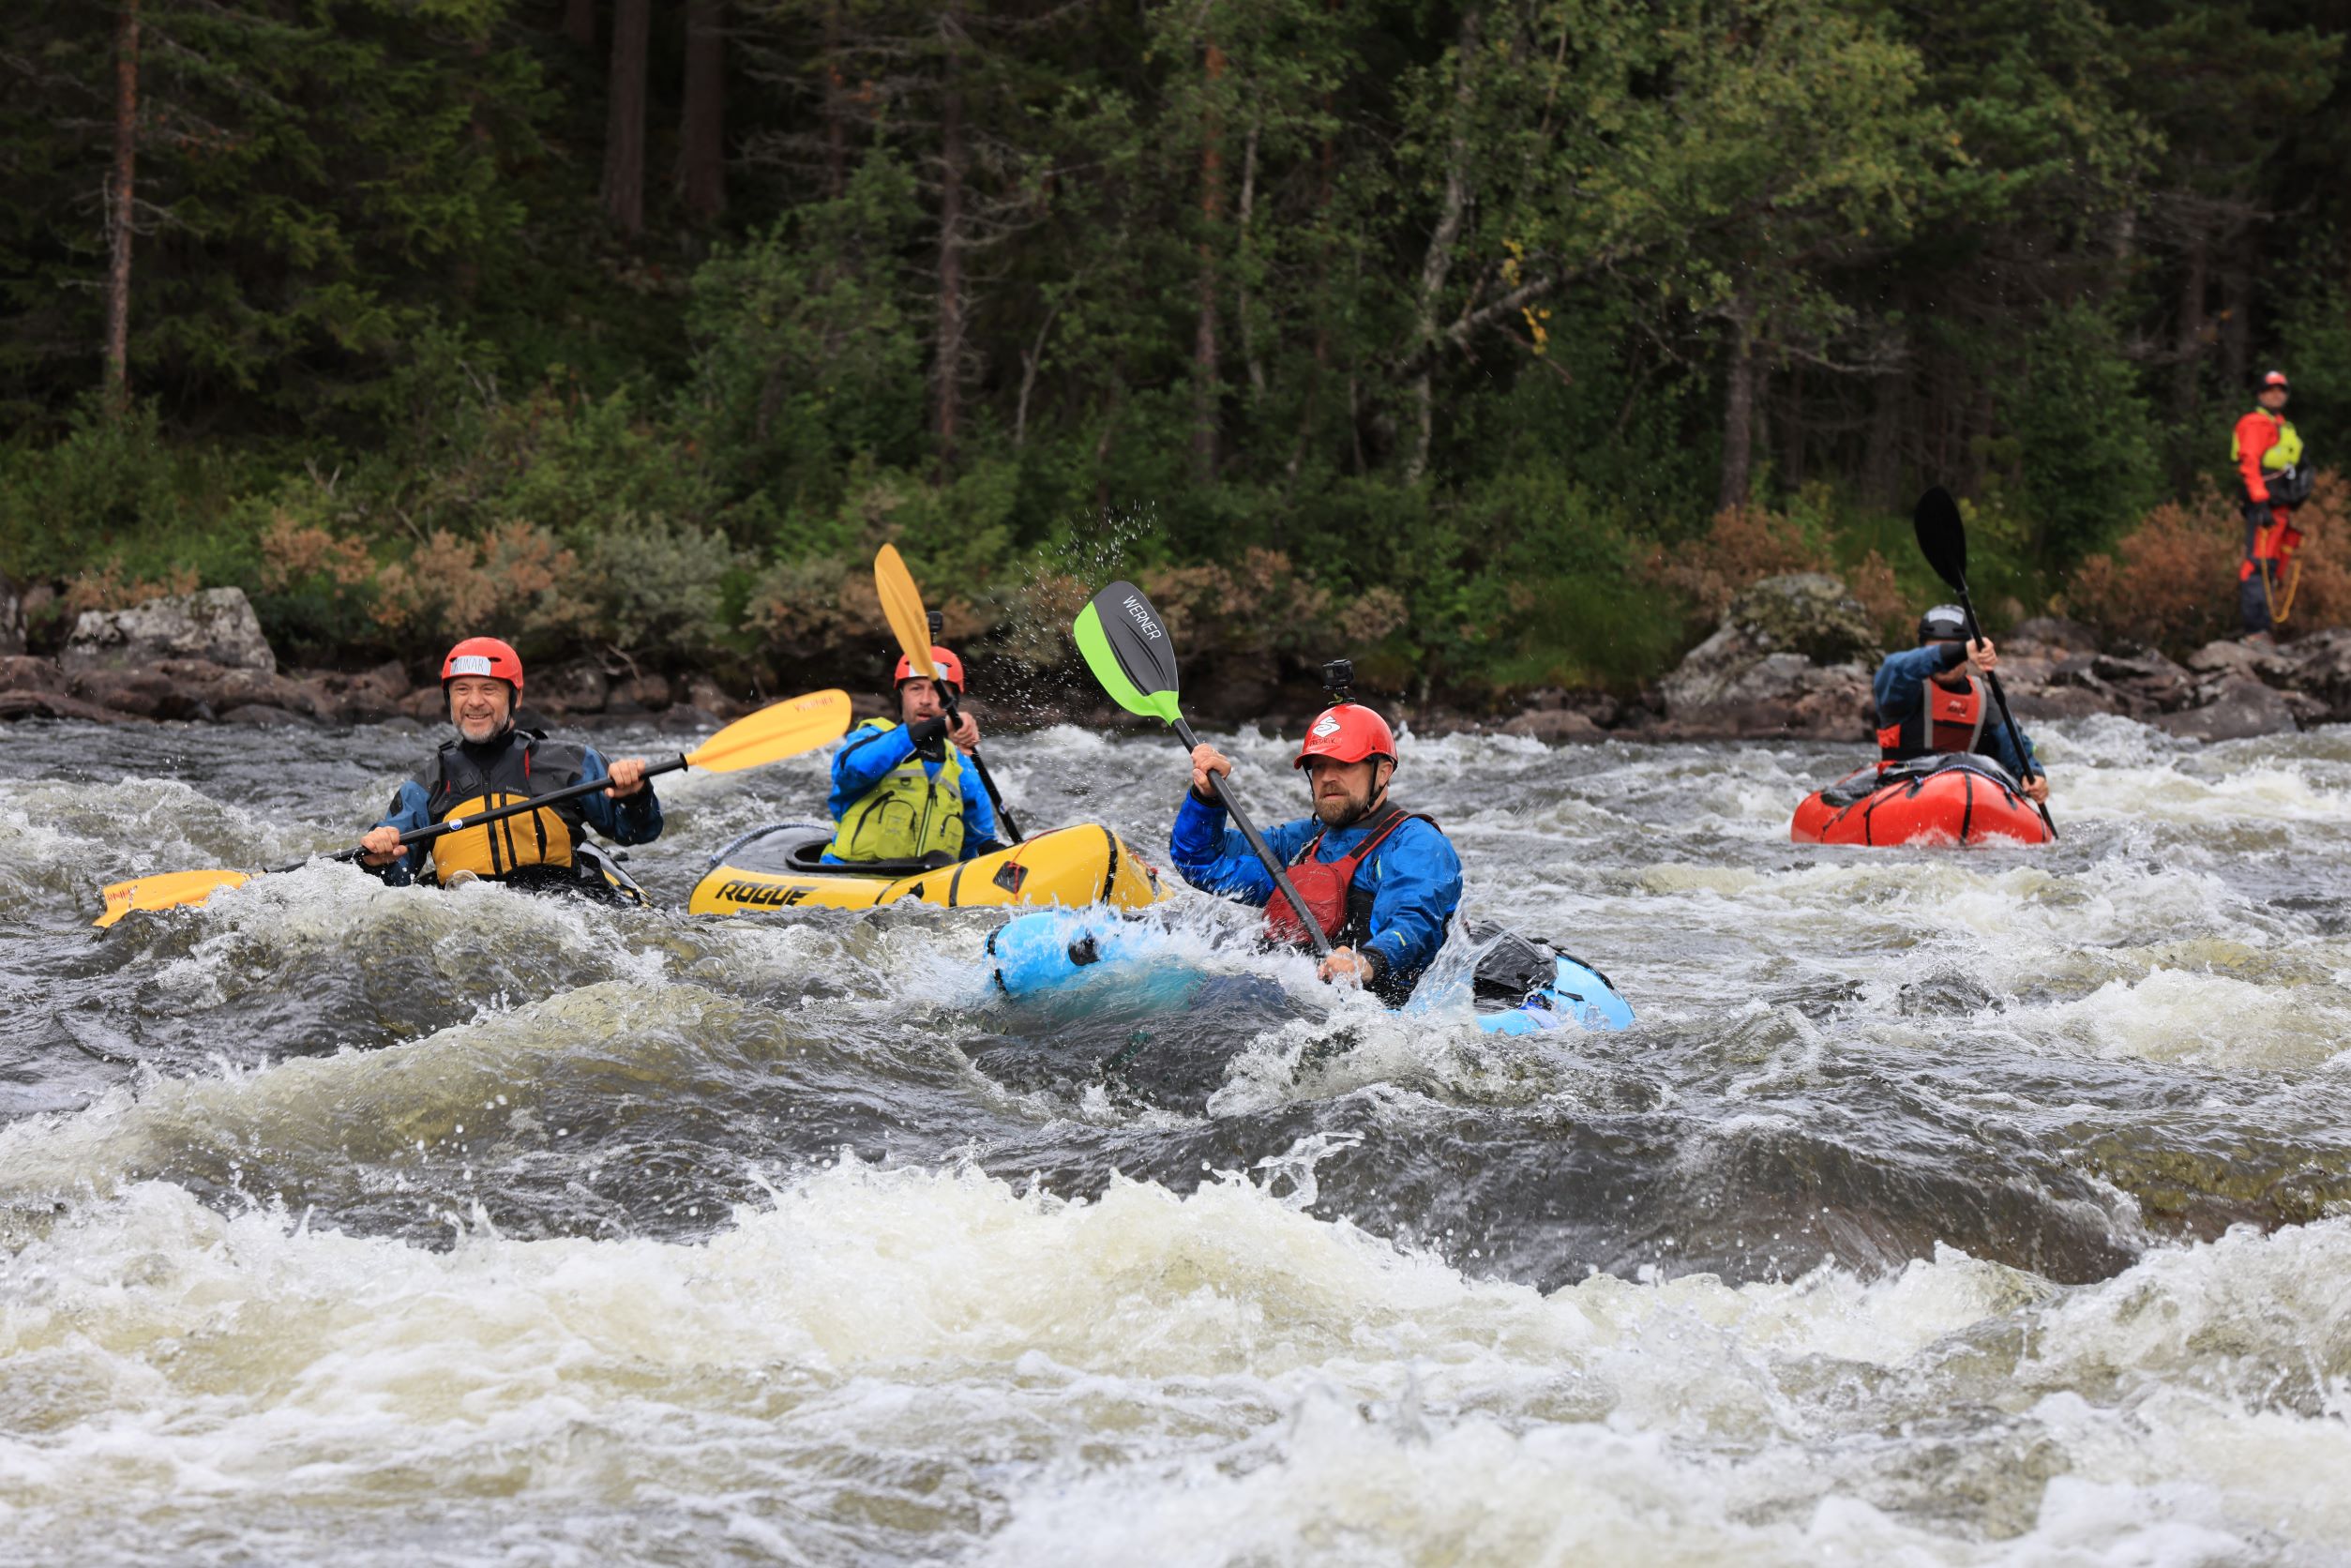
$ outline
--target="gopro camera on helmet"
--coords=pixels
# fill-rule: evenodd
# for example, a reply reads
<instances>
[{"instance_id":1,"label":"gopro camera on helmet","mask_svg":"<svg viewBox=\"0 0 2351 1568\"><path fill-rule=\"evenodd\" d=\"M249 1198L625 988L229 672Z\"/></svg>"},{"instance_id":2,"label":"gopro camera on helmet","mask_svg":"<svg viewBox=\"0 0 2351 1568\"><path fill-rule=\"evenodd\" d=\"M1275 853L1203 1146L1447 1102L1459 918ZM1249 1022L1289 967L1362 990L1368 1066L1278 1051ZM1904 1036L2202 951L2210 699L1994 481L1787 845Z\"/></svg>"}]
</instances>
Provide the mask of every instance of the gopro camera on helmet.
<instances>
[{"instance_id":1,"label":"gopro camera on helmet","mask_svg":"<svg viewBox=\"0 0 2351 1568\"><path fill-rule=\"evenodd\" d=\"M1326 662L1321 669L1321 683L1334 704L1345 702L1349 700L1354 674L1351 659L1339 658Z\"/></svg>"},{"instance_id":2,"label":"gopro camera on helmet","mask_svg":"<svg viewBox=\"0 0 2351 1568\"><path fill-rule=\"evenodd\" d=\"M942 634L943 615L942 611L935 610L927 611L927 618L929 636L935 643Z\"/></svg>"}]
</instances>

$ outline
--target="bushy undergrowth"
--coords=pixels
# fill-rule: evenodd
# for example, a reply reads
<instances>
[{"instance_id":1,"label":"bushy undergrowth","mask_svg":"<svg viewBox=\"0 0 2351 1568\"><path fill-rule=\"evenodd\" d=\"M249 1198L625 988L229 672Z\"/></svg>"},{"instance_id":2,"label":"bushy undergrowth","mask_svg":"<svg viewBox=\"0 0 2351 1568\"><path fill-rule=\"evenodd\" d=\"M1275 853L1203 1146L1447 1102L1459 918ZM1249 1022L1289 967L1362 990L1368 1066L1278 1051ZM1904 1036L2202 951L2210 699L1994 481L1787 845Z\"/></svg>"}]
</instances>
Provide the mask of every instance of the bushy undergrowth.
<instances>
[{"instance_id":1,"label":"bushy undergrowth","mask_svg":"<svg viewBox=\"0 0 2351 1568\"><path fill-rule=\"evenodd\" d=\"M2243 514L2234 496L2208 481L2188 503L2164 503L2117 541L2113 550L2086 558L2066 587L2059 606L2104 635L2180 652L2238 631L2238 580L2243 551ZM2330 470L2318 475L2310 501L2296 512L2295 526L2304 534L2297 573L2289 566L2277 591L2282 601L2291 586L2289 626L2304 631L2341 626L2351 620L2351 543L2345 537L2351 505L2341 473Z\"/></svg>"}]
</instances>

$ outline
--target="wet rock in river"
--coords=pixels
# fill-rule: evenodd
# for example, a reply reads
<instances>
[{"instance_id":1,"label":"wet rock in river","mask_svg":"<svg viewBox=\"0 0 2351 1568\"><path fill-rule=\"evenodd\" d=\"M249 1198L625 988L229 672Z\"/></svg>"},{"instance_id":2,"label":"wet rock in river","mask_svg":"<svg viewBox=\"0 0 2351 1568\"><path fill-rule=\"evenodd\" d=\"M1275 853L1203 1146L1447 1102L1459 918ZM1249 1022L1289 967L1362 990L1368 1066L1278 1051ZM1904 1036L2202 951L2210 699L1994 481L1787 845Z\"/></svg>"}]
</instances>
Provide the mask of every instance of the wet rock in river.
<instances>
[{"instance_id":1,"label":"wet rock in river","mask_svg":"<svg viewBox=\"0 0 2351 1568\"><path fill-rule=\"evenodd\" d=\"M575 714L601 712L610 699L611 683L601 667L593 660L580 659L554 666L542 674L532 674L528 686L533 702L550 714Z\"/></svg>"},{"instance_id":2,"label":"wet rock in river","mask_svg":"<svg viewBox=\"0 0 2351 1568\"><path fill-rule=\"evenodd\" d=\"M2234 675L2225 678L2204 705L2183 711L2154 716L2149 722L2176 736L2209 742L2292 732L2298 729L2294 710L2283 694L2248 675Z\"/></svg>"},{"instance_id":3,"label":"wet rock in river","mask_svg":"<svg viewBox=\"0 0 2351 1568\"><path fill-rule=\"evenodd\" d=\"M166 658L199 659L225 667L276 672L279 663L243 591L233 586L158 598L123 610L85 611L80 616L62 659L68 669L137 669Z\"/></svg>"},{"instance_id":4,"label":"wet rock in river","mask_svg":"<svg viewBox=\"0 0 2351 1568\"><path fill-rule=\"evenodd\" d=\"M1767 579L1745 589L1732 601L1720 626L1661 684L1668 721L1661 733L1684 736L1798 736L1829 739L1866 739L1875 729L1871 680L1879 654L1866 612L1834 577L1802 572Z\"/></svg>"}]
</instances>

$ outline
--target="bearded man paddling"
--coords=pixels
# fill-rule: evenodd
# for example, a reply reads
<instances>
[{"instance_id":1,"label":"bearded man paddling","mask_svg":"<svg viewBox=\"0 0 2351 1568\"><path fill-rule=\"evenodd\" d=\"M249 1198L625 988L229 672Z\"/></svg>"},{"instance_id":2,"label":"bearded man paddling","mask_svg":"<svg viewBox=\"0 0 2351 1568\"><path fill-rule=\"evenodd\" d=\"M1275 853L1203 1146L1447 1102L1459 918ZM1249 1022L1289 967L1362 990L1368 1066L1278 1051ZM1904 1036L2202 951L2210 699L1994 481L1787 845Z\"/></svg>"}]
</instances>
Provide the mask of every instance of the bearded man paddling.
<instances>
[{"instance_id":1,"label":"bearded man paddling","mask_svg":"<svg viewBox=\"0 0 2351 1568\"><path fill-rule=\"evenodd\" d=\"M1264 837L1334 949L1319 969L1322 980L1362 985L1393 1007L1404 1003L1442 945L1463 890L1459 856L1434 820L1393 804L1387 790L1396 764L1394 735L1378 713L1349 701L1325 709L1311 726L1294 764L1308 776L1313 815L1269 830ZM1311 942L1305 927L1243 837L1226 826L1227 813L1210 780L1230 775L1230 760L1205 744L1191 752L1192 788L1179 808L1169 839L1172 864L1190 885L1242 903L1269 907L1267 936L1273 942L1303 947Z\"/></svg>"},{"instance_id":2,"label":"bearded man paddling","mask_svg":"<svg viewBox=\"0 0 2351 1568\"><path fill-rule=\"evenodd\" d=\"M624 846L649 842L659 836L664 822L641 757L621 758L608 764L592 747L555 741L518 719L524 672L519 654L501 640L476 637L459 642L445 659L441 679L457 735L396 792L389 813L361 839L362 864L393 885L406 885L418 875L400 842L401 833L549 793L610 773L608 790L484 825L461 828L430 841L429 878L447 886L475 877L532 888L552 888L603 897L608 884L591 862L588 828Z\"/></svg>"}]
</instances>

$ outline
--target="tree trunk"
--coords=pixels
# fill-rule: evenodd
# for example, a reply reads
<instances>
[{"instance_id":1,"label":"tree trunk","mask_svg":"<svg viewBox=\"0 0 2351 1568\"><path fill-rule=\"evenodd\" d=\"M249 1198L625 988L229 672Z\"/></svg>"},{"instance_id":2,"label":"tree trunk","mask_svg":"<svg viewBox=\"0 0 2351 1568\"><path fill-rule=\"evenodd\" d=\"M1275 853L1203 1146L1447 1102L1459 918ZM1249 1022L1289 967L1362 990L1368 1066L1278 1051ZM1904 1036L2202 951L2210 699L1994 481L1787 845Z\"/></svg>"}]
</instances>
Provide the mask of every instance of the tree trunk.
<instances>
[{"instance_id":1,"label":"tree trunk","mask_svg":"<svg viewBox=\"0 0 2351 1568\"><path fill-rule=\"evenodd\" d=\"M1783 482L1790 493L1801 490L1805 477L1806 436L1802 368L1799 365L1789 369L1781 398L1782 473Z\"/></svg>"},{"instance_id":2,"label":"tree trunk","mask_svg":"<svg viewBox=\"0 0 2351 1568\"><path fill-rule=\"evenodd\" d=\"M1732 332L1725 398L1722 467L1716 505L1718 511L1734 509L1746 504L1752 476L1754 427L1758 376L1758 366L1754 337L1752 308L1743 297L1733 300L1730 314Z\"/></svg>"},{"instance_id":3,"label":"tree trunk","mask_svg":"<svg viewBox=\"0 0 2351 1568\"><path fill-rule=\"evenodd\" d=\"M824 29L824 107L826 151L826 196L836 201L844 193L846 184L848 94L839 63L841 46L841 0L834 0L826 8Z\"/></svg>"},{"instance_id":4,"label":"tree trunk","mask_svg":"<svg viewBox=\"0 0 2351 1568\"><path fill-rule=\"evenodd\" d=\"M680 190L684 206L691 221L705 225L724 214L726 205L724 118L725 98L725 0L688 0L680 153Z\"/></svg>"},{"instance_id":5,"label":"tree trunk","mask_svg":"<svg viewBox=\"0 0 2351 1568\"><path fill-rule=\"evenodd\" d=\"M1449 138L1445 187L1439 217L1423 261L1416 314L1415 341L1424 354L1410 388L1415 419L1411 455L1404 469L1408 482L1417 482L1425 473L1434 439L1434 383L1439 309L1469 201L1469 120L1474 102L1480 14L1473 7L1463 12L1457 52L1454 111Z\"/></svg>"},{"instance_id":6,"label":"tree trunk","mask_svg":"<svg viewBox=\"0 0 2351 1568\"><path fill-rule=\"evenodd\" d=\"M963 124L964 102L957 75L962 38L961 0L952 0L942 22L947 38L942 99L941 190L935 380L935 436L939 471L942 477L953 470L959 433L960 374L966 337L963 265L965 247L964 185L967 154Z\"/></svg>"},{"instance_id":7,"label":"tree trunk","mask_svg":"<svg viewBox=\"0 0 2351 1568\"><path fill-rule=\"evenodd\" d=\"M573 44L583 51L593 51L595 45L597 31L597 12L596 0L566 0L565 18L565 32Z\"/></svg>"},{"instance_id":8,"label":"tree trunk","mask_svg":"<svg viewBox=\"0 0 2351 1568\"><path fill-rule=\"evenodd\" d=\"M1904 423L1906 369L1875 377L1867 441L1862 461L1865 493L1876 505L1898 506L1902 474L1901 446Z\"/></svg>"},{"instance_id":9,"label":"tree trunk","mask_svg":"<svg viewBox=\"0 0 2351 1568\"><path fill-rule=\"evenodd\" d=\"M2235 237L2230 248L2234 255L2222 273L2221 374L2227 398L2243 398L2252 370L2250 359L2253 279L2260 264L2256 229L2247 228Z\"/></svg>"},{"instance_id":10,"label":"tree trunk","mask_svg":"<svg viewBox=\"0 0 2351 1568\"><path fill-rule=\"evenodd\" d=\"M1262 115L1252 116L1244 145L1243 172L1236 212L1236 237L1237 284L1236 315L1243 356L1254 401L1261 400L1267 392L1267 378L1258 353L1253 328L1250 279L1254 263L1249 248Z\"/></svg>"},{"instance_id":11,"label":"tree trunk","mask_svg":"<svg viewBox=\"0 0 2351 1568\"><path fill-rule=\"evenodd\" d=\"M2208 234L2200 223L2193 230L2187 244L2176 328L2172 398L2174 418L2184 423L2193 418L2199 402L2199 374L2205 353L2207 334L2205 309L2208 279Z\"/></svg>"},{"instance_id":12,"label":"tree trunk","mask_svg":"<svg viewBox=\"0 0 2351 1568\"><path fill-rule=\"evenodd\" d=\"M616 0L609 91L608 140L602 197L606 218L624 234L634 238L643 229L647 86L651 0Z\"/></svg>"},{"instance_id":13,"label":"tree trunk","mask_svg":"<svg viewBox=\"0 0 2351 1568\"><path fill-rule=\"evenodd\" d=\"M1226 67L1225 55L1212 38L1205 47L1206 105L1203 126L1200 205L1203 233L1198 246L1198 318L1195 347L1193 457L1196 478L1204 483L1215 478L1218 457L1218 383L1216 235L1223 218L1222 119L1217 96Z\"/></svg>"},{"instance_id":14,"label":"tree trunk","mask_svg":"<svg viewBox=\"0 0 2351 1568\"><path fill-rule=\"evenodd\" d=\"M122 0L117 30L113 164L109 192L108 216L110 255L105 302L104 344L104 397L109 409L118 415L129 407L128 361L139 97L140 31L139 0Z\"/></svg>"},{"instance_id":15,"label":"tree trunk","mask_svg":"<svg viewBox=\"0 0 2351 1568\"><path fill-rule=\"evenodd\" d=\"M1314 228L1318 235L1313 298L1316 320L1311 358L1296 439L1285 470L1286 484L1297 479L1319 413L1319 398L1331 358L1330 304L1331 240L1327 224L1334 190L1335 149L1334 137L1327 133L1320 140L1318 163L1319 170ZM1333 93L1323 93L1320 107L1327 121L1334 101Z\"/></svg>"}]
</instances>

